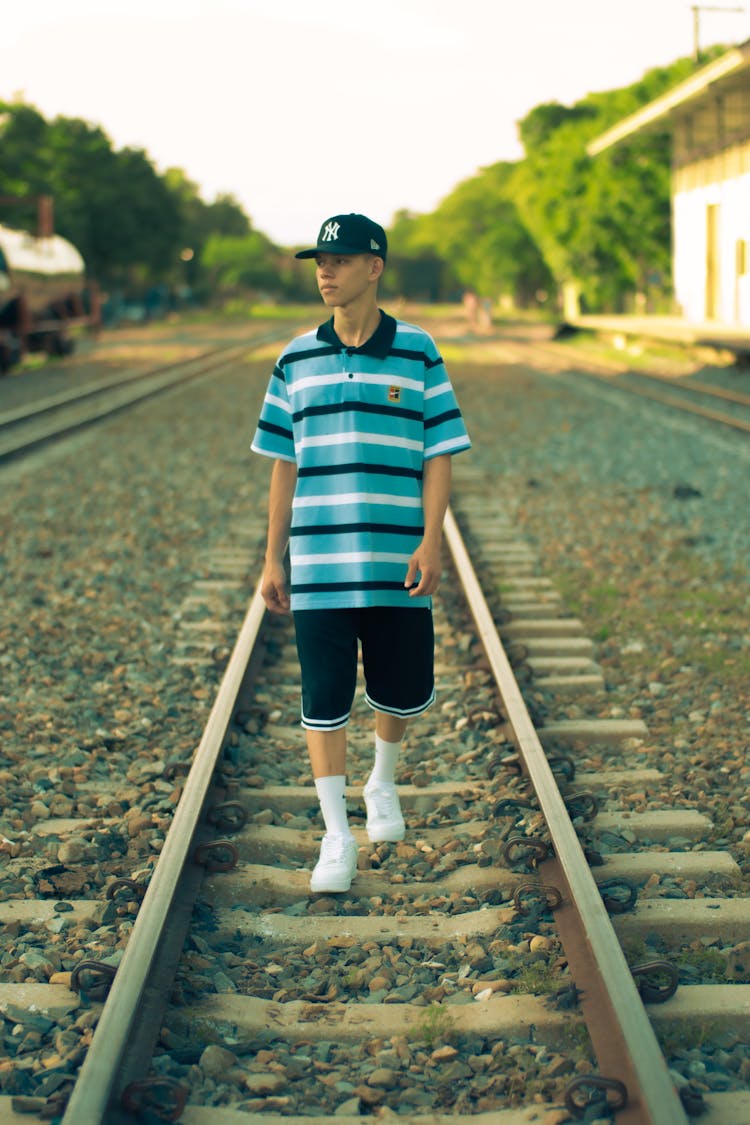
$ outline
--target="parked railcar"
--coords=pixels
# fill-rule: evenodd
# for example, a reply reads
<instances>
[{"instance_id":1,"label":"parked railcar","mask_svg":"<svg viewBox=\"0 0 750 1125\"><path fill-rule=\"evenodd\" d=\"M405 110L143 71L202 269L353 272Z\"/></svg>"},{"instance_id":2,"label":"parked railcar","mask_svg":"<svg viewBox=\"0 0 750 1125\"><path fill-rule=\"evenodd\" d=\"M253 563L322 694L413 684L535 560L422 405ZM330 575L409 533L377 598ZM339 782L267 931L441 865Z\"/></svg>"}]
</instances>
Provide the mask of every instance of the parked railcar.
<instances>
[{"instance_id":1,"label":"parked railcar","mask_svg":"<svg viewBox=\"0 0 750 1125\"><path fill-rule=\"evenodd\" d=\"M4 373L28 351L44 350L53 355L64 355L72 351L73 342L68 333L71 326L83 324L91 326L98 322L98 311L93 291L86 281L84 262L78 250L66 239L51 233L40 236L0 224L0 374Z\"/></svg>"}]
</instances>

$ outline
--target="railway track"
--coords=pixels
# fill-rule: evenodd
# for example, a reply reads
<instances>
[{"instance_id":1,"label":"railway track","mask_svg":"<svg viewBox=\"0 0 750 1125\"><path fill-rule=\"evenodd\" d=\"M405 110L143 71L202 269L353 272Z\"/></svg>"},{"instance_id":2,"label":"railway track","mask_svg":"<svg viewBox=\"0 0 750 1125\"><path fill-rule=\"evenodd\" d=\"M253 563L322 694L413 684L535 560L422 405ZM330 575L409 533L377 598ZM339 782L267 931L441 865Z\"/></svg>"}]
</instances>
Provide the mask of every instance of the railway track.
<instances>
[{"instance_id":1,"label":"railway track","mask_svg":"<svg viewBox=\"0 0 750 1125\"><path fill-rule=\"evenodd\" d=\"M682 1122L701 1109L709 1125L737 1125L746 1118L750 1095L740 1091L703 1096L700 1083L685 1083L679 1098L656 1038L682 1040L698 1020L716 1035L746 1027L746 985L674 986L683 949L709 934L731 944L746 935L750 912L732 857L710 847L711 825L695 811L664 808L669 780L651 766L644 723L595 716L602 682L591 643L563 606L502 511L486 521L487 480L462 470L447 530L455 571L468 593L444 592L437 601L440 702L405 744L403 801L411 829L403 845L367 846L360 828L360 872L348 896L309 896L308 880L320 833L297 726L293 647L288 624L266 621L256 593L240 633L156 868L131 884L131 871L108 874L99 896L12 900L0 906L2 924L64 935L72 920L93 930L120 917L120 956L79 960L74 976L56 983L0 983L0 1009L26 1047L10 1063L29 1064L35 1035L48 1063L50 1094L0 1100L0 1122L28 1120L28 1111L74 1125L133 1120L136 1111L193 1125L300 1120L328 1115L346 1123L389 1106L406 1120L520 1122L543 1110L578 1120L596 1105L619 1122ZM533 723L523 697L588 701L593 717ZM55 853L103 826L70 821L43 826ZM76 1026L81 1067L71 1095L68 1068L55 1069L55 1044L70 1036ZM218 583L243 581L241 542L217 555ZM658 964L640 970L622 948L659 949ZM354 742L352 778L356 784L366 773L369 747ZM224 969L224 987L201 975L211 963ZM697 897L669 897L669 887L700 886ZM458 525L468 541L486 596L475 576ZM284 964L306 969L290 986ZM664 848L676 836L685 840L680 851ZM677 969L663 952L678 949Z\"/></svg>"},{"instance_id":2,"label":"railway track","mask_svg":"<svg viewBox=\"0 0 750 1125\"><path fill-rule=\"evenodd\" d=\"M17 459L49 443L81 430L149 398L179 387L195 379L219 373L238 361L250 349L281 339L282 331L276 328L271 330L249 333L245 340L211 348L196 356L158 365L144 370L126 371L115 377L96 378L85 384L18 407L0 414L0 463Z\"/></svg>"},{"instance_id":3,"label":"railway track","mask_svg":"<svg viewBox=\"0 0 750 1125\"><path fill-rule=\"evenodd\" d=\"M678 381L672 377L651 373L628 371L616 384L618 388L681 412L701 418L738 433L750 433L750 395L697 380Z\"/></svg>"},{"instance_id":4,"label":"railway track","mask_svg":"<svg viewBox=\"0 0 750 1125\"><path fill-rule=\"evenodd\" d=\"M116 807L108 817L61 817L43 822L34 835L47 858L32 865L38 894L0 903L0 921L9 949L0 966L0 1002L7 1058L0 1065L17 1080L17 1093L0 1099L1 1125L37 1118L79 1123L178 1119L190 1125L239 1125L334 1117L346 1123L390 1110L406 1121L503 1123L577 1120L596 1111L622 1122L681 1122L700 1111L706 1125L739 1125L750 1118L748 1092L681 1077L673 1057L695 1040L747 1040L747 985L703 983L697 950L734 947L746 937L749 911L739 870L708 820L693 808L675 809L668 773L652 766L662 756L642 722L608 715L595 647L539 570L537 561L500 508L492 479L459 463L450 540L455 562L437 601L439 703L407 737L402 795L410 830L403 845L367 846L361 829L360 872L348 896L309 896L308 881L321 833L297 723L296 663L288 626L264 621L255 598L195 759L190 782L176 757L168 755L154 784L182 795L172 823L157 866L109 863L85 881L73 877L90 841L131 831ZM182 605L174 663L223 665L227 615L235 614L262 529L259 524L213 550L203 578ZM469 611L457 582L466 565L457 531L462 531L491 614ZM351 811L369 764L369 745L353 743ZM15 933L33 935L39 958L13 959ZM20 871L30 866L29 851L3 854ZM572 901L580 899L587 922L576 923ZM80 959L81 935L87 933L91 957Z\"/></svg>"},{"instance_id":5,"label":"railway track","mask_svg":"<svg viewBox=\"0 0 750 1125\"><path fill-rule=\"evenodd\" d=\"M581 359L583 372L589 377L603 379L618 390L658 403L676 411L699 417L740 434L750 433L750 395L739 389L687 375L683 377L652 371L640 371L621 363L611 362L577 349L559 345L535 343L534 347L550 370L565 370L570 368L570 360Z\"/></svg>"}]
</instances>

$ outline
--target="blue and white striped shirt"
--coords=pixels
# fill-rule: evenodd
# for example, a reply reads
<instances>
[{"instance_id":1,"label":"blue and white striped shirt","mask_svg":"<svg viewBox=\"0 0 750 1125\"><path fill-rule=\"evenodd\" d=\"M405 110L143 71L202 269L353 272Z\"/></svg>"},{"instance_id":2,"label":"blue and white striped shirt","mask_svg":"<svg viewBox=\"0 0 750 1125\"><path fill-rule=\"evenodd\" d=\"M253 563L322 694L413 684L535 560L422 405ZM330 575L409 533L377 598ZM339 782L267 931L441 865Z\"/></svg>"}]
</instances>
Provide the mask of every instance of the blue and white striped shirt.
<instances>
[{"instance_id":1,"label":"blue and white striped shirt","mask_svg":"<svg viewBox=\"0 0 750 1125\"><path fill-rule=\"evenodd\" d=\"M423 536L422 481L424 460L443 454L455 454L471 446L446 369L432 338L421 329L383 314L375 334L360 347L348 347L339 340L330 321L292 341L282 353L271 377L252 446L256 453L297 463L297 483L293 502L290 544L292 610L383 605L430 606L430 597L410 598L403 585L408 561Z\"/></svg>"}]
</instances>

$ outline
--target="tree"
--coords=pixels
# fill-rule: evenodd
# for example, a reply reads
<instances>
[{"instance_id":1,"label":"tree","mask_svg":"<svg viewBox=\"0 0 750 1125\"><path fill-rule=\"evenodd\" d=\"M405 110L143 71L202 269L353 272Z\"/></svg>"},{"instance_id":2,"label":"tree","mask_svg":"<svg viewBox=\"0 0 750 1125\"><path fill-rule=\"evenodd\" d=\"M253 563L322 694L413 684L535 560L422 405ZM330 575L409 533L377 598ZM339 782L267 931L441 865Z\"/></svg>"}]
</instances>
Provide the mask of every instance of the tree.
<instances>
[{"instance_id":1,"label":"tree","mask_svg":"<svg viewBox=\"0 0 750 1125\"><path fill-rule=\"evenodd\" d=\"M582 286L594 275L596 234L596 218L586 206L585 197L589 164L585 145L598 129L598 116L594 110L577 106L570 110L554 104L537 107L520 125L520 135L526 149L526 158L517 165L513 176L512 192L522 218L558 286Z\"/></svg>"},{"instance_id":2,"label":"tree","mask_svg":"<svg viewBox=\"0 0 750 1125\"><path fill-rule=\"evenodd\" d=\"M250 290L274 291L277 287L275 281L277 270L277 250L269 240L259 232L251 230L245 237L211 235L205 245L203 252L203 263L211 277L213 290L221 294L228 295Z\"/></svg>"},{"instance_id":3,"label":"tree","mask_svg":"<svg viewBox=\"0 0 750 1125\"><path fill-rule=\"evenodd\" d=\"M549 272L538 249L521 220L518 209L510 193L514 164L506 162L500 162L482 170L476 177L462 183L439 205L434 217L440 240L438 244L449 257L456 278L462 289L474 289L479 295L494 298L503 293L519 304L528 304L537 290L546 288L550 281Z\"/></svg>"},{"instance_id":4,"label":"tree","mask_svg":"<svg viewBox=\"0 0 750 1125\"><path fill-rule=\"evenodd\" d=\"M389 233L388 269L384 275L384 292L416 299L435 301L444 298L451 283L441 249L432 241L431 216L420 216L403 209L395 215Z\"/></svg>"},{"instance_id":5,"label":"tree","mask_svg":"<svg viewBox=\"0 0 750 1125\"><path fill-rule=\"evenodd\" d=\"M178 169L170 169L164 176L158 173L144 150L127 147L116 151L102 129L77 118L57 117L49 123L35 108L16 102L0 104L0 135L3 157L0 173L0 194L19 196L52 195L54 205L56 231L74 243L84 257L89 274L106 286L142 291L155 284L185 280L185 258L190 247L192 280L196 280L202 247L214 235L243 238L251 233L250 221L232 195L219 195L211 204L202 201L197 187ZM32 204L3 207L0 220L27 229L35 229L35 208Z\"/></svg>"},{"instance_id":6,"label":"tree","mask_svg":"<svg viewBox=\"0 0 750 1125\"><path fill-rule=\"evenodd\" d=\"M43 116L35 108L18 103L0 102L0 142L2 146L2 163L0 167L0 194L20 198L34 195L44 191L40 185L49 183L51 158L47 142L47 125ZM36 211L33 204L21 203L14 205L5 202L0 210L0 222L26 229L34 229L36 221Z\"/></svg>"},{"instance_id":7,"label":"tree","mask_svg":"<svg viewBox=\"0 0 750 1125\"><path fill-rule=\"evenodd\" d=\"M570 108L555 102L536 105L519 125L526 156L516 163L497 162L456 186L429 215L398 211L389 230L389 265L383 285L386 293L434 301L455 298L468 287L485 297L509 296L518 304L528 304L539 289L568 289L592 308L617 308L660 278L666 294L670 270L670 164L668 147L660 137L638 137L591 160L586 145L595 136L694 72L694 60L682 59L667 67L651 69L630 87L590 94ZM116 151L101 128L76 118L57 117L50 123L32 106L0 102L0 194L19 196L53 195L57 230L80 248L90 272L105 285L144 288L159 282L188 283L194 291L215 283L223 293L252 288L305 299L314 295L313 277L259 233L234 197L224 194L207 204L181 168L159 175L144 150L129 148ZM19 206L0 210L0 220L33 230L36 219L34 207ZM703 62L724 52L719 46L704 54Z\"/></svg>"},{"instance_id":8,"label":"tree","mask_svg":"<svg viewBox=\"0 0 750 1125\"><path fill-rule=\"evenodd\" d=\"M643 292L652 278L663 277L662 294L667 294L670 271L670 150L663 137L639 137L592 160L585 149L591 139L695 71L695 62L684 58L667 67L651 69L633 86L589 95L571 108L554 103L536 106L519 125L526 157L515 166L511 191L522 220L535 241L557 285L581 296L590 308L619 308L635 290Z\"/></svg>"}]
</instances>

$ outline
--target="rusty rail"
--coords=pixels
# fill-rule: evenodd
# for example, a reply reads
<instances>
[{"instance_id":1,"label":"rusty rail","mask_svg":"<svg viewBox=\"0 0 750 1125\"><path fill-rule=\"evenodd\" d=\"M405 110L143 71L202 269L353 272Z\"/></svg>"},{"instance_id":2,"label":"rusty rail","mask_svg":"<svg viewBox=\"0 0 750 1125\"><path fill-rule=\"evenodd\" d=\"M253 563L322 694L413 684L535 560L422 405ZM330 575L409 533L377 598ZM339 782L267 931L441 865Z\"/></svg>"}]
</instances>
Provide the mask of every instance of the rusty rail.
<instances>
[{"instance_id":1,"label":"rusty rail","mask_svg":"<svg viewBox=\"0 0 750 1125\"><path fill-rule=\"evenodd\" d=\"M617 1114L618 1125L687 1125L687 1117L668 1072L667 1066L561 795L504 650L454 517L449 509L445 521L445 535L502 699L520 757L548 826L554 856L539 867L545 885L552 883L562 899L554 914L575 984L582 992L581 1006L603 1079L624 1084L627 1104Z\"/></svg>"},{"instance_id":2,"label":"rusty rail","mask_svg":"<svg viewBox=\"0 0 750 1125\"><path fill-rule=\"evenodd\" d=\"M62 1125L98 1125L109 1120L107 1107L121 1094L117 1088L119 1069L157 951L188 857L237 699L265 614L265 606L257 586L220 686L173 820L99 1022L63 1117Z\"/></svg>"}]
</instances>

